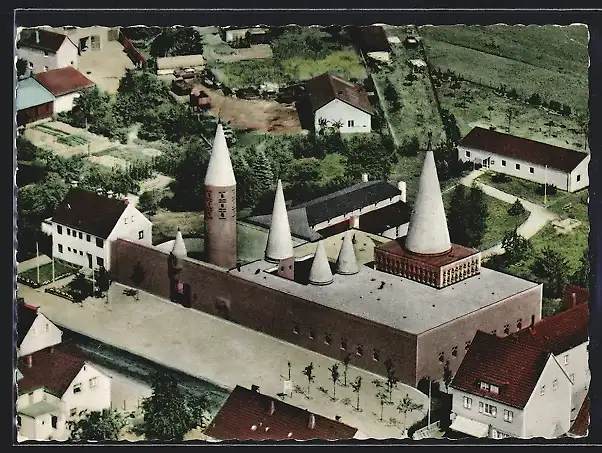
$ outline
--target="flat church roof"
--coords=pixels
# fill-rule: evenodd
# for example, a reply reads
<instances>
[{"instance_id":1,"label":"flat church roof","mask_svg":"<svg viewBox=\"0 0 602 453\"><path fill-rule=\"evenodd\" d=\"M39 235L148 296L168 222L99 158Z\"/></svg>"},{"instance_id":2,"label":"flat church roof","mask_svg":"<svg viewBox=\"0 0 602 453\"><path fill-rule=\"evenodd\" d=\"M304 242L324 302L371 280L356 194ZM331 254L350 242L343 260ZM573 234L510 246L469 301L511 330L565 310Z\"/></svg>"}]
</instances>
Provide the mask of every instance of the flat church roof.
<instances>
[{"instance_id":1,"label":"flat church roof","mask_svg":"<svg viewBox=\"0 0 602 453\"><path fill-rule=\"evenodd\" d=\"M263 286L310 301L315 303L406 332L417 335L442 325L455 319L497 303L511 296L539 286L540 284L482 267L480 274L442 289L438 289L397 276L378 271L367 265L360 265L360 273L353 275L343 275L335 274L333 283L324 286L305 285L268 273L277 266L262 259L241 267L240 271L233 269L230 273ZM336 260L331 251L327 251L331 262Z\"/></svg>"}]
</instances>

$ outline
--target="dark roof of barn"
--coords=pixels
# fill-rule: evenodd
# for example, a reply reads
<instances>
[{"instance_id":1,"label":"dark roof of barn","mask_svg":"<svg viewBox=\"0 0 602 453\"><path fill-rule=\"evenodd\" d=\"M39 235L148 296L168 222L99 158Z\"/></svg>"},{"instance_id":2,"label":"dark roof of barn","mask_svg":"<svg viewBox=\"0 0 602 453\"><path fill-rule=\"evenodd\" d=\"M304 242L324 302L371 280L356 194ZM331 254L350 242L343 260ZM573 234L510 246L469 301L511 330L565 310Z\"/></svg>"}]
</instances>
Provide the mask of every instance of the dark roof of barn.
<instances>
[{"instance_id":1,"label":"dark roof of barn","mask_svg":"<svg viewBox=\"0 0 602 453\"><path fill-rule=\"evenodd\" d=\"M205 433L212 438L222 440L285 440L289 439L300 440L320 439L325 440L351 439L355 436L357 429L344 424L315 414L315 425L312 430L308 426L310 411L285 403L280 400L240 386L236 386L221 409L211 423ZM273 401L275 412L270 416L268 411Z\"/></svg>"},{"instance_id":2,"label":"dark roof of barn","mask_svg":"<svg viewBox=\"0 0 602 453\"><path fill-rule=\"evenodd\" d=\"M123 212L127 208L127 204L122 200L111 198L78 188L71 188L64 199L57 207L52 218L54 222L75 228L98 237L105 239L109 236Z\"/></svg>"},{"instance_id":3,"label":"dark roof of barn","mask_svg":"<svg viewBox=\"0 0 602 453\"><path fill-rule=\"evenodd\" d=\"M384 29L380 26L361 26L357 27L356 34L360 46L363 51L367 53L374 52L391 52L392 50Z\"/></svg>"},{"instance_id":4,"label":"dark roof of barn","mask_svg":"<svg viewBox=\"0 0 602 453\"><path fill-rule=\"evenodd\" d=\"M339 216L379 202L400 195L400 190L395 186L385 181L369 181L367 182L361 182L351 186L315 199L293 206L292 209L297 209L304 208L307 212L307 218L310 225L314 226L320 223Z\"/></svg>"},{"instance_id":5,"label":"dark roof of barn","mask_svg":"<svg viewBox=\"0 0 602 453\"><path fill-rule=\"evenodd\" d=\"M66 35L43 29L27 29L22 31L21 31L19 40L17 46L20 47L25 47L37 49L53 53L56 53L66 39L70 41ZM38 33L39 41L36 40L36 32Z\"/></svg>"},{"instance_id":6,"label":"dark roof of barn","mask_svg":"<svg viewBox=\"0 0 602 453\"><path fill-rule=\"evenodd\" d=\"M406 202L401 201L367 213L361 216L360 224L361 230L374 234L380 234L390 229L391 228L403 225L409 222L412 210Z\"/></svg>"},{"instance_id":7,"label":"dark roof of barn","mask_svg":"<svg viewBox=\"0 0 602 453\"><path fill-rule=\"evenodd\" d=\"M18 339L17 346L20 346L25 337L29 331L34 322L37 317L37 308L19 301L17 304L17 331Z\"/></svg>"},{"instance_id":8,"label":"dark roof of barn","mask_svg":"<svg viewBox=\"0 0 602 453\"><path fill-rule=\"evenodd\" d=\"M95 84L76 69L70 66L60 68L36 74L34 77L39 82L55 96L59 96L68 94L87 88L94 86Z\"/></svg>"},{"instance_id":9,"label":"dark roof of barn","mask_svg":"<svg viewBox=\"0 0 602 453\"><path fill-rule=\"evenodd\" d=\"M526 405L551 354L530 342L521 343L514 341L508 337L502 338L481 331L477 331L468 351L459 368L452 382L450 387L470 393L483 396L488 399L521 409ZM499 386L499 394L495 395L480 389L481 381Z\"/></svg>"},{"instance_id":10,"label":"dark roof of barn","mask_svg":"<svg viewBox=\"0 0 602 453\"><path fill-rule=\"evenodd\" d=\"M40 350L31 354L32 360L32 366L28 368L27 361L27 356L20 357L18 361L18 368L23 375L23 379L19 380L18 387L19 394L23 394L38 388L44 388L49 392L60 398L69 387L86 362L85 358L82 352L75 344L69 342L65 342L60 344Z\"/></svg>"},{"instance_id":11,"label":"dark roof of barn","mask_svg":"<svg viewBox=\"0 0 602 453\"><path fill-rule=\"evenodd\" d=\"M506 134L498 131L478 127L474 127L458 144L465 147L487 151L493 154L521 160L541 166L545 166L565 172L570 172L589 155L588 154L573 150Z\"/></svg>"},{"instance_id":12,"label":"dark roof of barn","mask_svg":"<svg viewBox=\"0 0 602 453\"><path fill-rule=\"evenodd\" d=\"M580 409L576 419L574 421L569 431L569 434L580 437L588 435L589 427L590 414L589 407L589 392Z\"/></svg>"},{"instance_id":13,"label":"dark roof of barn","mask_svg":"<svg viewBox=\"0 0 602 453\"><path fill-rule=\"evenodd\" d=\"M314 112L330 102L337 99L365 112L372 115L374 110L370 103L366 92L364 88L358 85L329 74L323 74L307 81L306 88L311 106Z\"/></svg>"},{"instance_id":14,"label":"dark roof of barn","mask_svg":"<svg viewBox=\"0 0 602 453\"><path fill-rule=\"evenodd\" d=\"M299 209L292 209L287 211L290 231L293 236L310 241L314 241L320 239L321 235L314 231L309 224L306 211L303 207ZM245 220L246 222L264 227L269 229L271 225L272 214L268 214L266 215L261 215L250 217Z\"/></svg>"}]
</instances>

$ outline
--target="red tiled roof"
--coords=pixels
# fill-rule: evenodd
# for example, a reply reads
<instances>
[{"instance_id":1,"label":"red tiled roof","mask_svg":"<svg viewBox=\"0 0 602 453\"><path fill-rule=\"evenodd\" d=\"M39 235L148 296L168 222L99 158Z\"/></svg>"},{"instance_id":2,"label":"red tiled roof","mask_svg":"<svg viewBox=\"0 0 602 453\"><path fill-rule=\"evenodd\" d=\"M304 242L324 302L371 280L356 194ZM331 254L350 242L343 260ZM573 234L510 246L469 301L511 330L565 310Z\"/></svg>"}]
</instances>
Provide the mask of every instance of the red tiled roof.
<instances>
[{"instance_id":1,"label":"red tiled roof","mask_svg":"<svg viewBox=\"0 0 602 453\"><path fill-rule=\"evenodd\" d=\"M24 376L18 383L18 388L19 394L23 394L38 388L44 388L49 392L60 398L65 392L86 363L82 352L75 344L67 342L32 353L32 367L27 366L27 357L20 357L18 361L18 368Z\"/></svg>"},{"instance_id":2,"label":"red tiled roof","mask_svg":"<svg viewBox=\"0 0 602 453\"><path fill-rule=\"evenodd\" d=\"M452 388L479 395L485 396L489 399L521 409L526 405L548 360L550 353L529 342L512 341L510 337L501 338L478 330L469 349L458 370L451 384ZM479 389L481 381L496 385L500 388L499 394L495 395Z\"/></svg>"},{"instance_id":3,"label":"red tiled roof","mask_svg":"<svg viewBox=\"0 0 602 453\"><path fill-rule=\"evenodd\" d=\"M37 49L48 52L56 53L66 39L70 39L66 35L43 29L29 29L23 30L20 34L20 38L17 44L17 47L25 47Z\"/></svg>"},{"instance_id":4,"label":"red tiled roof","mask_svg":"<svg viewBox=\"0 0 602 453\"><path fill-rule=\"evenodd\" d=\"M575 305L589 302L589 293L588 289L577 285L567 285L563 294L562 301L563 299L563 305L565 310L572 308L573 306L572 294L575 294Z\"/></svg>"},{"instance_id":5,"label":"red tiled roof","mask_svg":"<svg viewBox=\"0 0 602 453\"><path fill-rule=\"evenodd\" d=\"M312 430L308 426L310 412L283 402L279 400L242 387L237 386L230 395L224 405L209 426L206 433L209 437L220 440L307 440L316 439L327 440L352 439L358 430L344 424L315 414L315 425ZM273 401L275 411L271 416L268 412Z\"/></svg>"},{"instance_id":6,"label":"red tiled roof","mask_svg":"<svg viewBox=\"0 0 602 453\"><path fill-rule=\"evenodd\" d=\"M94 83L76 69L70 66L52 70L45 72L39 73L34 76L38 82L54 95L59 96L72 93L80 90L94 86Z\"/></svg>"},{"instance_id":7,"label":"red tiled roof","mask_svg":"<svg viewBox=\"0 0 602 453\"><path fill-rule=\"evenodd\" d=\"M124 201L104 196L78 188L71 188L63 201L57 207L54 213L52 220L60 224L78 229L96 236L105 239L109 236L127 205Z\"/></svg>"},{"instance_id":8,"label":"red tiled roof","mask_svg":"<svg viewBox=\"0 0 602 453\"><path fill-rule=\"evenodd\" d=\"M18 339L17 346L19 347L32 326L34 322L37 317L37 307L34 307L23 302L17 302L17 331Z\"/></svg>"},{"instance_id":9,"label":"red tiled roof","mask_svg":"<svg viewBox=\"0 0 602 453\"><path fill-rule=\"evenodd\" d=\"M313 111L316 111L333 100L338 99L369 114L373 114L374 110L369 101L365 89L358 85L344 80L338 77L327 74L324 74L306 81L306 90L309 96L309 100Z\"/></svg>"},{"instance_id":10,"label":"red tiled roof","mask_svg":"<svg viewBox=\"0 0 602 453\"><path fill-rule=\"evenodd\" d=\"M570 172L589 155L588 154L573 150L510 135L496 131L479 127L475 127L460 141L459 145L462 146L480 150L484 150L494 154L522 160L526 162L548 167L566 172Z\"/></svg>"},{"instance_id":11,"label":"red tiled roof","mask_svg":"<svg viewBox=\"0 0 602 453\"><path fill-rule=\"evenodd\" d=\"M585 399L578 414L569 431L570 436L571 435L580 437L588 435L589 427L589 393Z\"/></svg>"}]
</instances>

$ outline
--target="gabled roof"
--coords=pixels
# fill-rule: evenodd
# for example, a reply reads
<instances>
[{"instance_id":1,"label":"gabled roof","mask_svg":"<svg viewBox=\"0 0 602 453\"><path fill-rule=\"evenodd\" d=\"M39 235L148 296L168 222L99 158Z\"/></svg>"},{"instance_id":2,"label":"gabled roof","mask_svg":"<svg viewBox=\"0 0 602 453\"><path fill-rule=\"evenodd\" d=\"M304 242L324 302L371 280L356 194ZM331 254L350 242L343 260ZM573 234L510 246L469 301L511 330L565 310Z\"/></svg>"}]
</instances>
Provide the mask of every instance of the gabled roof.
<instances>
[{"instance_id":1,"label":"gabled roof","mask_svg":"<svg viewBox=\"0 0 602 453\"><path fill-rule=\"evenodd\" d=\"M360 26L355 30L355 35L363 52L367 53L376 52L391 52L392 50L384 30L381 26Z\"/></svg>"},{"instance_id":2,"label":"gabled roof","mask_svg":"<svg viewBox=\"0 0 602 453\"><path fill-rule=\"evenodd\" d=\"M356 433L357 429L339 422L314 414L315 424L313 429L309 429L309 421L310 413L304 409L285 403L280 400L240 386L236 386L221 409L211 423L205 432L209 437L220 440L307 440L316 439L327 440L352 439ZM275 411L270 415L269 413L271 406Z\"/></svg>"},{"instance_id":3,"label":"gabled roof","mask_svg":"<svg viewBox=\"0 0 602 453\"><path fill-rule=\"evenodd\" d=\"M23 303L17 303L17 332L18 338L17 343L17 347L19 347L35 321L38 315L37 308L27 304Z\"/></svg>"},{"instance_id":4,"label":"gabled roof","mask_svg":"<svg viewBox=\"0 0 602 453\"><path fill-rule=\"evenodd\" d=\"M36 74L34 77L48 90L56 97L68 94L87 88L94 86L95 84L76 69L71 66L60 68Z\"/></svg>"},{"instance_id":5,"label":"gabled roof","mask_svg":"<svg viewBox=\"0 0 602 453\"><path fill-rule=\"evenodd\" d=\"M588 154L577 151L507 134L497 131L479 127L475 127L459 142L460 146L487 151L493 154L517 159L538 165L545 166L565 172L570 172L588 156Z\"/></svg>"},{"instance_id":6,"label":"gabled roof","mask_svg":"<svg viewBox=\"0 0 602 453\"><path fill-rule=\"evenodd\" d=\"M127 207L126 201L111 198L78 188L71 188L64 199L57 207L52 218L53 221L62 225L69 226L83 231L104 239L108 237L114 228L122 214Z\"/></svg>"},{"instance_id":7,"label":"gabled roof","mask_svg":"<svg viewBox=\"0 0 602 453\"><path fill-rule=\"evenodd\" d=\"M65 40L67 40L75 46L75 45L66 35L47 30L42 28L36 29L25 29L20 32L20 38L17 44L18 48L24 47L36 49L52 53L56 53L62 45Z\"/></svg>"},{"instance_id":8,"label":"gabled roof","mask_svg":"<svg viewBox=\"0 0 602 453\"><path fill-rule=\"evenodd\" d=\"M306 90L308 94L311 107L314 112L330 102L337 99L365 112L369 114L374 114L374 110L370 103L366 92L364 88L358 85L329 74L324 74L306 81Z\"/></svg>"},{"instance_id":9,"label":"gabled roof","mask_svg":"<svg viewBox=\"0 0 602 453\"><path fill-rule=\"evenodd\" d=\"M28 78L17 81L16 102L16 107L17 111L44 104L55 101L55 96L35 79L34 77L28 77Z\"/></svg>"},{"instance_id":10,"label":"gabled roof","mask_svg":"<svg viewBox=\"0 0 602 453\"><path fill-rule=\"evenodd\" d=\"M584 401L574 422L569 431L569 435L579 437L588 436L589 426L590 414L589 407L589 392Z\"/></svg>"},{"instance_id":11,"label":"gabled roof","mask_svg":"<svg viewBox=\"0 0 602 453\"><path fill-rule=\"evenodd\" d=\"M18 363L18 368L24 376L18 383L18 388L19 394L23 394L38 388L44 388L49 392L61 398L82 368L86 362L82 352L75 344L69 342L65 342L58 345L54 346L35 352L31 354L32 366L27 365L28 356L19 358Z\"/></svg>"},{"instance_id":12,"label":"gabled roof","mask_svg":"<svg viewBox=\"0 0 602 453\"><path fill-rule=\"evenodd\" d=\"M461 364L452 382L450 387L476 395L482 395L488 399L521 409L525 407L551 354L530 342L522 343L510 340L510 337L501 338L481 331L477 331L468 351ZM500 390L498 395L479 389L481 381L498 386Z\"/></svg>"}]
</instances>

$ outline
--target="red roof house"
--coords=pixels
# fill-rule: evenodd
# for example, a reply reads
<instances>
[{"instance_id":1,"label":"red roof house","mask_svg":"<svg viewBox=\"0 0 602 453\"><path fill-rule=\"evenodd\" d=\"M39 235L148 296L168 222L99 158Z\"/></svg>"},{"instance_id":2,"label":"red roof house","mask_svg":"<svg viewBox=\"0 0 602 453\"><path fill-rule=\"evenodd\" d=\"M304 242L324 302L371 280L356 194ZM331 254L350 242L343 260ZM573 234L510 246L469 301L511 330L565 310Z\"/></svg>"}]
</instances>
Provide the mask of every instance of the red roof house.
<instances>
[{"instance_id":1,"label":"red roof house","mask_svg":"<svg viewBox=\"0 0 602 453\"><path fill-rule=\"evenodd\" d=\"M62 68L51 70L46 72L42 72L35 75L37 81L55 96L55 112L57 113L71 110L73 107L73 102L79 95L82 90L93 87L96 84L73 67L68 66Z\"/></svg>"}]
</instances>

